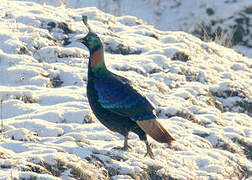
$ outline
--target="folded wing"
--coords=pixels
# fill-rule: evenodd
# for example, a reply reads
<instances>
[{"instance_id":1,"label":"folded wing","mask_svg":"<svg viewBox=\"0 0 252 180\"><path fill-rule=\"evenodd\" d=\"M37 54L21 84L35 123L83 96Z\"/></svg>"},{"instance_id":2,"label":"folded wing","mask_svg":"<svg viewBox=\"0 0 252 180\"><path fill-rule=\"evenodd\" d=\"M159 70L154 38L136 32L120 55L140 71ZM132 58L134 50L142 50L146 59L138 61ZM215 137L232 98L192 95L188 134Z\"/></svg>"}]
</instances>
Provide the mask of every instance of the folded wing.
<instances>
[{"instance_id":1,"label":"folded wing","mask_svg":"<svg viewBox=\"0 0 252 180\"><path fill-rule=\"evenodd\" d=\"M142 95L137 92L125 79L119 79L116 77L113 78L100 80L95 81L95 88L97 91L98 96L98 100L102 107L110 111L129 118L137 123L142 130L147 134L149 134L152 138L161 143L167 143L169 146L173 140L175 140L171 134L155 119L157 118L153 112L154 108L150 102Z\"/></svg>"}]
</instances>

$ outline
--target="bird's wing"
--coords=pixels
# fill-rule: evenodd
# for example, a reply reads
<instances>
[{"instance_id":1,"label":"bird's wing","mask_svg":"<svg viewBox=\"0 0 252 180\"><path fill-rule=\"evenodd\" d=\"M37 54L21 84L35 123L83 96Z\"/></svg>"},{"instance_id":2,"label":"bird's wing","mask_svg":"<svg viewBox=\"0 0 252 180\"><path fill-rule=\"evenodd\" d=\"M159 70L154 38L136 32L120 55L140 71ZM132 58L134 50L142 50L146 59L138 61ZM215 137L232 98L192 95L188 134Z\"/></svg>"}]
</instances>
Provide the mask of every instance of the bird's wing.
<instances>
[{"instance_id":1,"label":"bird's wing","mask_svg":"<svg viewBox=\"0 0 252 180\"><path fill-rule=\"evenodd\" d=\"M154 109L150 102L142 95L140 94L130 85L128 80L119 76L114 76L108 79L98 79L94 81L94 85L95 89L97 92L98 96L98 100L102 107L108 110L123 116L131 118L134 121L138 121L155 118L156 117L153 112Z\"/></svg>"},{"instance_id":2,"label":"bird's wing","mask_svg":"<svg viewBox=\"0 0 252 180\"><path fill-rule=\"evenodd\" d=\"M105 79L101 80L101 79L94 81L94 85L98 95L98 100L103 108L115 113L119 114L119 115L128 117L132 120L136 122L143 131L151 136L152 138L161 143L167 143L169 146L175 138L156 120L156 116L153 112L154 108L148 100L144 96L140 94L130 85L128 80L119 76L114 76L113 78Z\"/></svg>"}]
</instances>

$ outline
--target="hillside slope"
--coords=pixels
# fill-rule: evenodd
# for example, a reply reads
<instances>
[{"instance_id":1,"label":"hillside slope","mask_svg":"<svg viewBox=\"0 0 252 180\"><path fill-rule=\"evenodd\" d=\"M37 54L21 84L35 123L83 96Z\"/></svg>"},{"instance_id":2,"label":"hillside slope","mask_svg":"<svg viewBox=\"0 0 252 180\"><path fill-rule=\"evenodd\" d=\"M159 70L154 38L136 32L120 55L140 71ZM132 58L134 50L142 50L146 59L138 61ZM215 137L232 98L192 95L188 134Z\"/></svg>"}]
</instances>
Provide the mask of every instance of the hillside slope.
<instances>
[{"instance_id":1,"label":"hillside slope","mask_svg":"<svg viewBox=\"0 0 252 180\"><path fill-rule=\"evenodd\" d=\"M78 9L76 8L95 7L105 12L118 16L129 15L137 17L161 30L178 31L185 31L198 37L205 41L214 41L227 47L231 47L252 59L252 4L251 0L213 0L209 1L201 0L139 0L136 1L132 0L121 1L123 0L102 0L104 1L96 0L49 0L19 0L22 1L27 1L36 2L42 4L52 5L56 7L64 7Z\"/></svg>"},{"instance_id":2,"label":"hillside slope","mask_svg":"<svg viewBox=\"0 0 252 180\"><path fill-rule=\"evenodd\" d=\"M214 43L206 43L195 37L183 32L160 31L131 16L116 17L94 8L69 9L38 4L31 2L1 0L0 5L0 97L3 101L1 107L1 112L4 127L0 144L0 179L123 179L252 179L252 60L237 53L233 50L220 46ZM83 37L87 32L81 20L81 15L88 15L91 28L101 37L105 47L106 64L111 71L124 76L132 80L136 87L154 103L160 121L175 137L177 141L170 147L164 144L160 144L149 138L153 146L155 161L145 156L145 147L135 134L130 134L129 144L133 149L129 152L120 151L112 148L123 145L123 137L108 130L96 120L89 107L86 95L86 90L88 51L82 44L74 42L77 38Z\"/></svg>"}]
</instances>

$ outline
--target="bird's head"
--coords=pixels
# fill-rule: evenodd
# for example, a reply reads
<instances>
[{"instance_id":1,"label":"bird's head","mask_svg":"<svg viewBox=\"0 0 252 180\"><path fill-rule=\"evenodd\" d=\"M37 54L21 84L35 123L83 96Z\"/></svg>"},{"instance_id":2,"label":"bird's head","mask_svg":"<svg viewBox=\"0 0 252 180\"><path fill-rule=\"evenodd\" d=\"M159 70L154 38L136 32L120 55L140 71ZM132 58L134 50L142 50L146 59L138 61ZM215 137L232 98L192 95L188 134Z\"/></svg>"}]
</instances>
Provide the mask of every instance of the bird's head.
<instances>
[{"instance_id":1,"label":"bird's head","mask_svg":"<svg viewBox=\"0 0 252 180\"><path fill-rule=\"evenodd\" d=\"M77 41L82 43L88 48L90 52L93 52L97 50L101 47L102 47L102 43L100 39L97 34L93 33L94 32L89 32L86 36L77 40Z\"/></svg>"}]
</instances>

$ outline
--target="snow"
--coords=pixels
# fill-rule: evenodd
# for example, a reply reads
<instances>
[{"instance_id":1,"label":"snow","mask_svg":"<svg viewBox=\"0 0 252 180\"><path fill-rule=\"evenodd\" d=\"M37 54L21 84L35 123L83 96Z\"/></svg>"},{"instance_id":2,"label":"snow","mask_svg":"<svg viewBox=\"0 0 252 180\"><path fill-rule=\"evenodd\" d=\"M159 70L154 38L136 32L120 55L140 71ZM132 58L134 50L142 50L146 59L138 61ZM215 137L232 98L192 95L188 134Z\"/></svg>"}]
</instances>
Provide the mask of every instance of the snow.
<instances>
[{"instance_id":1,"label":"snow","mask_svg":"<svg viewBox=\"0 0 252 180\"><path fill-rule=\"evenodd\" d=\"M64 1L65 5L60 1L27 1L1 0L0 5L1 9L0 20L0 97L3 101L0 109L3 119L4 130L1 134L0 149L0 179L138 179L158 178L191 179L252 179L252 158L251 154L252 140L252 59L237 53L233 50L219 45L213 42L204 42L194 36L181 31L163 31L147 24L129 12L133 8L122 6L122 12L127 12L127 15L118 17L103 12L95 8L83 8L83 1ZM177 139L170 148L165 144L160 144L148 137L153 147L155 160L143 156L146 152L144 142L140 141L137 135L130 133L129 145L133 148L125 152L115 148L123 146L123 138L120 134L111 132L96 120L89 106L86 95L88 51L85 46L74 41L88 33L81 20L81 15L88 15L90 26L100 37L104 44L106 64L110 70L131 80L137 89L151 100L155 107L159 120ZM172 28L176 29L183 24L187 29L192 21L199 22L198 15L202 10L196 11L198 6L217 7L215 16L227 18L235 11L250 4L246 0L231 4L225 4L230 10L226 15L219 7L222 1L208 3L201 1L195 4L186 2L178 7L184 10L184 20L181 12L175 8L170 13L177 14L165 19L161 16L158 27L164 30L165 20L172 21L180 20L181 24L173 24ZM138 16L150 22L155 22L150 11L166 11L167 1L136 1L135 8L144 4ZM98 1L88 1L90 5L96 6L101 9L104 4L97 5ZM194 17L185 16L191 11L185 7L194 8ZM174 7L179 1L169 1ZM153 8L152 3L161 3Z\"/></svg>"},{"instance_id":2,"label":"snow","mask_svg":"<svg viewBox=\"0 0 252 180\"><path fill-rule=\"evenodd\" d=\"M122 24L129 26L146 23L150 24L161 30L182 31L188 32L208 41L214 41L220 44L233 47L237 51L251 58L252 56L251 49L252 43L251 39L252 33L251 21L252 16L251 5L251 0L222 0L216 1L194 0L189 1L183 0L140 0L136 1L130 0L125 1L99 0L91 0L93 1L85 0L49 0L18 0L21 1L36 2L42 5L45 4L61 8L64 7L76 9L87 7L97 7L99 10L94 10L93 16L100 17L99 9L100 10L120 17L110 17L111 22L116 20ZM40 11L30 10L34 13L38 13ZM201 35L203 31L205 35ZM217 33L219 35L215 37ZM33 21L37 20L31 19ZM141 33L140 28L139 31Z\"/></svg>"}]
</instances>

